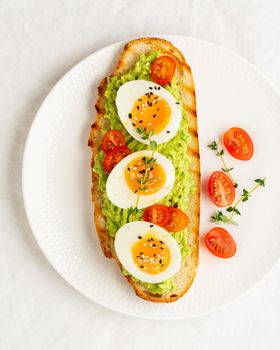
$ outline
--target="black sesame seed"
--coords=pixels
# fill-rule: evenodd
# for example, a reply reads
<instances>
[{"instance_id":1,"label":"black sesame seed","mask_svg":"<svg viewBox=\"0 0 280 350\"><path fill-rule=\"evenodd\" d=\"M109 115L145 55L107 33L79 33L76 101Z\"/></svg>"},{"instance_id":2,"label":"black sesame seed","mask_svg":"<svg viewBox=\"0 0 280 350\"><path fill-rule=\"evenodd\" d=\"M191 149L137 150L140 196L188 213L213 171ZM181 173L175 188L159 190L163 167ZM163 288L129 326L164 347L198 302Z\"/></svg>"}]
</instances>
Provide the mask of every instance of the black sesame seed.
<instances>
[{"instance_id":1,"label":"black sesame seed","mask_svg":"<svg viewBox=\"0 0 280 350\"><path fill-rule=\"evenodd\" d=\"M138 191L137 188L134 192L135 193L139 192Z\"/></svg>"},{"instance_id":2,"label":"black sesame seed","mask_svg":"<svg viewBox=\"0 0 280 350\"><path fill-rule=\"evenodd\" d=\"M154 241L153 237L152 239L151 237L151 241Z\"/></svg>"},{"instance_id":3,"label":"black sesame seed","mask_svg":"<svg viewBox=\"0 0 280 350\"><path fill-rule=\"evenodd\" d=\"M142 239L142 236L138 236L138 239Z\"/></svg>"},{"instance_id":4,"label":"black sesame seed","mask_svg":"<svg viewBox=\"0 0 280 350\"><path fill-rule=\"evenodd\" d=\"M157 108L157 110L158 112L160 108Z\"/></svg>"},{"instance_id":5,"label":"black sesame seed","mask_svg":"<svg viewBox=\"0 0 280 350\"><path fill-rule=\"evenodd\" d=\"M181 198L183 196L181 195L177 198Z\"/></svg>"},{"instance_id":6,"label":"black sesame seed","mask_svg":"<svg viewBox=\"0 0 280 350\"><path fill-rule=\"evenodd\" d=\"M128 166L127 170L130 171L130 168Z\"/></svg>"},{"instance_id":7,"label":"black sesame seed","mask_svg":"<svg viewBox=\"0 0 280 350\"><path fill-rule=\"evenodd\" d=\"M156 114L154 114L153 117L154 119L156 116Z\"/></svg>"},{"instance_id":8,"label":"black sesame seed","mask_svg":"<svg viewBox=\"0 0 280 350\"><path fill-rule=\"evenodd\" d=\"M150 228L154 227L154 225L150 225Z\"/></svg>"},{"instance_id":9,"label":"black sesame seed","mask_svg":"<svg viewBox=\"0 0 280 350\"><path fill-rule=\"evenodd\" d=\"M162 259L159 260L160 264L162 264Z\"/></svg>"},{"instance_id":10,"label":"black sesame seed","mask_svg":"<svg viewBox=\"0 0 280 350\"><path fill-rule=\"evenodd\" d=\"M148 239L147 242L151 242L151 239Z\"/></svg>"},{"instance_id":11,"label":"black sesame seed","mask_svg":"<svg viewBox=\"0 0 280 350\"><path fill-rule=\"evenodd\" d=\"M139 110L139 106L137 106L137 110Z\"/></svg>"},{"instance_id":12,"label":"black sesame seed","mask_svg":"<svg viewBox=\"0 0 280 350\"><path fill-rule=\"evenodd\" d=\"M145 253L141 252L138 254L142 255Z\"/></svg>"},{"instance_id":13,"label":"black sesame seed","mask_svg":"<svg viewBox=\"0 0 280 350\"><path fill-rule=\"evenodd\" d=\"M151 245L154 247L158 246L154 243Z\"/></svg>"},{"instance_id":14,"label":"black sesame seed","mask_svg":"<svg viewBox=\"0 0 280 350\"><path fill-rule=\"evenodd\" d=\"M176 208L178 208L178 203L175 203L174 206Z\"/></svg>"},{"instance_id":15,"label":"black sesame seed","mask_svg":"<svg viewBox=\"0 0 280 350\"><path fill-rule=\"evenodd\" d=\"M132 125L135 126L137 125L133 122Z\"/></svg>"},{"instance_id":16,"label":"black sesame seed","mask_svg":"<svg viewBox=\"0 0 280 350\"><path fill-rule=\"evenodd\" d=\"M162 244L163 244L163 241L160 240L159 242Z\"/></svg>"},{"instance_id":17,"label":"black sesame seed","mask_svg":"<svg viewBox=\"0 0 280 350\"><path fill-rule=\"evenodd\" d=\"M153 88L154 87L150 87L148 88L152 90Z\"/></svg>"},{"instance_id":18,"label":"black sesame seed","mask_svg":"<svg viewBox=\"0 0 280 350\"><path fill-rule=\"evenodd\" d=\"M138 101L142 102L142 99L138 99Z\"/></svg>"},{"instance_id":19,"label":"black sesame seed","mask_svg":"<svg viewBox=\"0 0 280 350\"><path fill-rule=\"evenodd\" d=\"M129 119L133 118L132 117L131 113L129 113L128 116Z\"/></svg>"},{"instance_id":20,"label":"black sesame seed","mask_svg":"<svg viewBox=\"0 0 280 350\"><path fill-rule=\"evenodd\" d=\"M151 167L150 170L151 171L155 168Z\"/></svg>"},{"instance_id":21,"label":"black sesame seed","mask_svg":"<svg viewBox=\"0 0 280 350\"><path fill-rule=\"evenodd\" d=\"M170 131L166 131L166 133L170 133Z\"/></svg>"},{"instance_id":22,"label":"black sesame seed","mask_svg":"<svg viewBox=\"0 0 280 350\"><path fill-rule=\"evenodd\" d=\"M150 92L151 97L153 94L153 92Z\"/></svg>"},{"instance_id":23,"label":"black sesame seed","mask_svg":"<svg viewBox=\"0 0 280 350\"><path fill-rule=\"evenodd\" d=\"M165 264L161 264L161 267L165 266L163 265Z\"/></svg>"},{"instance_id":24,"label":"black sesame seed","mask_svg":"<svg viewBox=\"0 0 280 350\"><path fill-rule=\"evenodd\" d=\"M164 250L164 248L162 247L159 248L162 250Z\"/></svg>"},{"instance_id":25,"label":"black sesame seed","mask_svg":"<svg viewBox=\"0 0 280 350\"><path fill-rule=\"evenodd\" d=\"M143 123L143 120L140 120L139 123Z\"/></svg>"},{"instance_id":26,"label":"black sesame seed","mask_svg":"<svg viewBox=\"0 0 280 350\"><path fill-rule=\"evenodd\" d=\"M179 105L181 103L177 102L175 103Z\"/></svg>"},{"instance_id":27,"label":"black sesame seed","mask_svg":"<svg viewBox=\"0 0 280 350\"><path fill-rule=\"evenodd\" d=\"M142 266L141 264L140 268L144 268L143 264Z\"/></svg>"}]
</instances>

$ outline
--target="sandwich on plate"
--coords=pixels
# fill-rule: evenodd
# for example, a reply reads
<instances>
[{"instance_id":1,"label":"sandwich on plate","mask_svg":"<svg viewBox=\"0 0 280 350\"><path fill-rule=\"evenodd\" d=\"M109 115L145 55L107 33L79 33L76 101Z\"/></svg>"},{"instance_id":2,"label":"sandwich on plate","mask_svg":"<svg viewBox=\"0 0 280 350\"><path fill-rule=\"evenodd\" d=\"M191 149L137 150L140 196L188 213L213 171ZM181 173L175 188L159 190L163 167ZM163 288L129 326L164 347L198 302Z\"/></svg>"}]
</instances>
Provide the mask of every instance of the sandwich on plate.
<instances>
[{"instance_id":1,"label":"sandwich on plate","mask_svg":"<svg viewBox=\"0 0 280 350\"><path fill-rule=\"evenodd\" d=\"M115 259L122 273L139 297L152 302L173 302L185 294L193 283L198 263L200 182L200 169L194 82L191 70L181 52L168 41L157 38L141 38L130 42L125 47L113 74L103 79L100 83L96 108L97 113L95 123L91 126L89 143L92 153L91 169L92 173L92 197L94 204L94 219L101 247L106 257Z\"/></svg>"}]
</instances>

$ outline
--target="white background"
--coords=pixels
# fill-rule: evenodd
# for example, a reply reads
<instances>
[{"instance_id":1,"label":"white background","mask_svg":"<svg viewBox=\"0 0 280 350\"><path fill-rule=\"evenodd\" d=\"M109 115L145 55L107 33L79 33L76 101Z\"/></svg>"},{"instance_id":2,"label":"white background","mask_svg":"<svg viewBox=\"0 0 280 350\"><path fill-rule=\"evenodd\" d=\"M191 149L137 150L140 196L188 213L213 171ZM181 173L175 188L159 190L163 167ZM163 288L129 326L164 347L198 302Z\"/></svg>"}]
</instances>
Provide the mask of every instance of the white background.
<instances>
[{"instance_id":1,"label":"white background","mask_svg":"<svg viewBox=\"0 0 280 350\"><path fill-rule=\"evenodd\" d=\"M280 264L252 291L231 305L207 316L185 321L152 321L136 319L109 311L88 300L72 288L53 270L40 250L32 234L23 209L21 190L21 164L24 145L28 130L36 112L46 95L59 78L83 58L100 48L116 41L149 34L183 34L208 40L224 46L242 55L259 68L280 91L280 1L216 1L205 0L181 1L147 0L137 1L35 0L24 1L0 0L0 147L1 151L0 184L0 349L142 349L146 347L153 349L278 349L280 345Z\"/></svg>"}]
</instances>

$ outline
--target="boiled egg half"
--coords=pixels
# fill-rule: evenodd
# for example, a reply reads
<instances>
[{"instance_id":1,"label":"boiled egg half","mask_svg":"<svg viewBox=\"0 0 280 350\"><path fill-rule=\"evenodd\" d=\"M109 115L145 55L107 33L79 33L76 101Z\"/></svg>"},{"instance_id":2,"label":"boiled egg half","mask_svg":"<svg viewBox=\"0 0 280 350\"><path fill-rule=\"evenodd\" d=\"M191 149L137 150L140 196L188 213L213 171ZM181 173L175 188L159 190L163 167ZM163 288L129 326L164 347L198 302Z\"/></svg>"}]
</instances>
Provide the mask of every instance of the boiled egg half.
<instances>
[{"instance_id":1,"label":"boiled egg half","mask_svg":"<svg viewBox=\"0 0 280 350\"><path fill-rule=\"evenodd\" d=\"M160 227L144 221L136 221L125 224L117 232L114 243L117 256L123 267L134 277L142 281L152 283L159 283L171 277L179 271L181 262L181 253L177 242L167 231Z\"/></svg>"},{"instance_id":2,"label":"boiled egg half","mask_svg":"<svg viewBox=\"0 0 280 350\"><path fill-rule=\"evenodd\" d=\"M163 143L174 137L179 128L182 117L180 105L178 101L163 87L155 83L144 80L135 80L126 83L121 86L117 92L116 103L118 114L122 123L131 136L132 136L140 142L148 144L149 140L144 140L141 135L137 130L140 128L144 129L148 132L153 131L151 138L159 144Z\"/></svg>"},{"instance_id":3,"label":"boiled egg half","mask_svg":"<svg viewBox=\"0 0 280 350\"><path fill-rule=\"evenodd\" d=\"M135 206L138 197L137 208L145 208L161 200L169 193L173 186L175 177L175 170L171 161L160 153L147 150L132 153L123 159L114 167L107 180L106 187L106 193L110 201L116 206L124 209ZM146 178L145 184L141 185L141 181L145 175ZM147 173L145 174L145 169L147 169Z\"/></svg>"}]
</instances>

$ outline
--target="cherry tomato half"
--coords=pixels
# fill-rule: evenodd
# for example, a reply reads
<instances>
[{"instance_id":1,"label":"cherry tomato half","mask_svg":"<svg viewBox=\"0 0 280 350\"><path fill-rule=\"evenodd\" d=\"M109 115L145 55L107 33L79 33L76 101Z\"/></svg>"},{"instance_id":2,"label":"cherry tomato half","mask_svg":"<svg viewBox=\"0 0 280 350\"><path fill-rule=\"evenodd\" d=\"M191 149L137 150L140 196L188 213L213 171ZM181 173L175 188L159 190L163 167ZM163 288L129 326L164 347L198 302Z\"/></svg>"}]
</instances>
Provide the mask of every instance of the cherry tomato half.
<instances>
[{"instance_id":1,"label":"cherry tomato half","mask_svg":"<svg viewBox=\"0 0 280 350\"><path fill-rule=\"evenodd\" d=\"M165 85L169 83L171 80L174 74L176 68L176 64L174 59L168 56L161 56L154 60L151 67L151 74L152 80L156 83L161 85Z\"/></svg>"},{"instance_id":2,"label":"cherry tomato half","mask_svg":"<svg viewBox=\"0 0 280 350\"><path fill-rule=\"evenodd\" d=\"M219 207L225 207L231 205L234 200L235 196L235 189L231 180L226 174L220 171L215 171L210 177L208 183L208 191L210 198L215 205Z\"/></svg>"},{"instance_id":3,"label":"cherry tomato half","mask_svg":"<svg viewBox=\"0 0 280 350\"><path fill-rule=\"evenodd\" d=\"M235 158L239 160L244 160L242 161L248 160L252 158L254 152L254 148L253 143L250 137L246 131L238 127L234 127L230 129L225 133L223 138L224 144L230 154Z\"/></svg>"},{"instance_id":4,"label":"cherry tomato half","mask_svg":"<svg viewBox=\"0 0 280 350\"><path fill-rule=\"evenodd\" d=\"M158 225L164 227L169 221L170 216L169 212L169 208L167 206L159 204L155 204L151 206L146 208L144 212L144 221L147 221Z\"/></svg>"},{"instance_id":5,"label":"cherry tomato half","mask_svg":"<svg viewBox=\"0 0 280 350\"><path fill-rule=\"evenodd\" d=\"M111 131L107 131L104 136L102 142L102 147L105 153L107 153L117 147L126 146L126 143L125 138L121 131L117 130L109 130Z\"/></svg>"},{"instance_id":6,"label":"cherry tomato half","mask_svg":"<svg viewBox=\"0 0 280 350\"><path fill-rule=\"evenodd\" d=\"M104 167L106 171L111 172L114 167L124 158L128 155L132 153L130 149L129 149L125 146L120 146L122 147L117 147L107 153L104 159Z\"/></svg>"},{"instance_id":7,"label":"cherry tomato half","mask_svg":"<svg viewBox=\"0 0 280 350\"><path fill-rule=\"evenodd\" d=\"M235 254L236 250L236 245L234 240L230 234L224 229L220 227L215 227L212 229L205 235L204 240L207 247L209 251L218 257L223 258L229 258L233 256Z\"/></svg>"},{"instance_id":8,"label":"cherry tomato half","mask_svg":"<svg viewBox=\"0 0 280 350\"><path fill-rule=\"evenodd\" d=\"M170 218L167 224L165 224L164 228L169 231L176 232L178 232L184 229L187 225L189 221L189 219L187 215L181 210L175 207L169 207L169 212Z\"/></svg>"}]
</instances>

